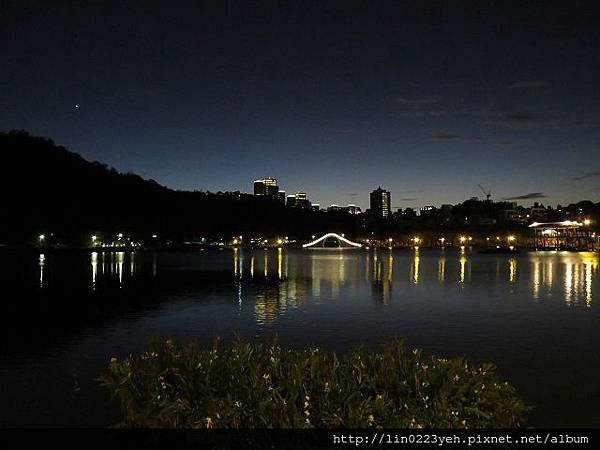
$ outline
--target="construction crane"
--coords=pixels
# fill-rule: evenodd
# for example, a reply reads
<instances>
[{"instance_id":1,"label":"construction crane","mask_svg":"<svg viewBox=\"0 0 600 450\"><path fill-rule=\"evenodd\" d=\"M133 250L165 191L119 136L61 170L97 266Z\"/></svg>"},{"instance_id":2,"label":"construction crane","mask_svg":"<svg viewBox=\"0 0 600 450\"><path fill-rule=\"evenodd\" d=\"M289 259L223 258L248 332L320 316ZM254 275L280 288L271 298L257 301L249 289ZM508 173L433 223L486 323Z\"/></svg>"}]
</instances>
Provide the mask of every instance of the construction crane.
<instances>
[{"instance_id":1,"label":"construction crane","mask_svg":"<svg viewBox=\"0 0 600 450\"><path fill-rule=\"evenodd\" d=\"M482 192L486 195L486 201L490 202L491 193L491 189L487 188L489 189L484 188L481 184L478 184L478 186Z\"/></svg>"}]
</instances>

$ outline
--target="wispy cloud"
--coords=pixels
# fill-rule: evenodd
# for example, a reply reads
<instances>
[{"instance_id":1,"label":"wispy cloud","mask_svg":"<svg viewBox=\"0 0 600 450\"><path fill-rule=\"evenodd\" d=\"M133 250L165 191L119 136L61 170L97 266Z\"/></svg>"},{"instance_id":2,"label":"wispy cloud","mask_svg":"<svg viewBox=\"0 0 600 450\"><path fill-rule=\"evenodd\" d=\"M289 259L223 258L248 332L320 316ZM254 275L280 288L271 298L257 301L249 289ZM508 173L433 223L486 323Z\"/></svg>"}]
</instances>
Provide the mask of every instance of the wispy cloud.
<instances>
[{"instance_id":1,"label":"wispy cloud","mask_svg":"<svg viewBox=\"0 0 600 450\"><path fill-rule=\"evenodd\" d=\"M481 141L481 138L477 137L469 137L451 133L443 132L438 132L431 135L431 140L441 142L455 141L464 142L468 142Z\"/></svg>"},{"instance_id":2,"label":"wispy cloud","mask_svg":"<svg viewBox=\"0 0 600 450\"><path fill-rule=\"evenodd\" d=\"M517 81L507 87L510 89L527 89L544 87L548 84L545 81L541 80L535 80L533 81Z\"/></svg>"},{"instance_id":3,"label":"wispy cloud","mask_svg":"<svg viewBox=\"0 0 600 450\"><path fill-rule=\"evenodd\" d=\"M401 198L401 201L409 202L413 202L419 199L415 198Z\"/></svg>"},{"instance_id":4,"label":"wispy cloud","mask_svg":"<svg viewBox=\"0 0 600 450\"><path fill-rule=\"evenodd\" d=\"M580 181L586 179L600 177L600 171L590 171L592 172L587 172L583 173L580 175L573 178L575 180Z\"/></svg>"},{"instance_id":5,"label":"wispy cloud","mask_svg":"<svg viewBox=\"0 0 600 450\"><path fill-rule=\"evenodd\" d=\"M590 127L596 127L600 125L600 117L590 116L586 116L569 113L535 112L503 111L490 111L485 114L486 117L485 122L492 125L509 128L520 129L533 129L537 128L560 129Z\"/></svg>"},{"instance_id":6,"label":"wispy cloud","mask_svg":"<svg viewBox=\"0 0 600 450\"><path fill-rule=\"evenodd\" d=\"M413 98L399 97L398 102L403 105L411 107L416 107L427 106L435 104L440 103L443 97L436 95L433 96Z\"/></svg>"},{"instance_id":7,"label":"wispy cloud","mask_svg":"<svg viewBox=\"0 0 600 450\"><path fill-rule=\"evenodd\" d=\"M510 200L508 201L517 200L538 199L542 198L546 198L549 196L545 194L540 192L532 192L534 193L529 193L522 195L504 198L504 200Z\"/></svg>"},{"instance_id":8,"label":"wispy cloud","mask_svg":"<svg viewBox=\"0 0 600 450\"><path fill-rule=\"evenodd\" d=\"M431 137L432 140L441 141L447 141L458 140L462 139L462 136L450 133L440 132L436 133L434 133Z\"/></svg>"}]
</instances>

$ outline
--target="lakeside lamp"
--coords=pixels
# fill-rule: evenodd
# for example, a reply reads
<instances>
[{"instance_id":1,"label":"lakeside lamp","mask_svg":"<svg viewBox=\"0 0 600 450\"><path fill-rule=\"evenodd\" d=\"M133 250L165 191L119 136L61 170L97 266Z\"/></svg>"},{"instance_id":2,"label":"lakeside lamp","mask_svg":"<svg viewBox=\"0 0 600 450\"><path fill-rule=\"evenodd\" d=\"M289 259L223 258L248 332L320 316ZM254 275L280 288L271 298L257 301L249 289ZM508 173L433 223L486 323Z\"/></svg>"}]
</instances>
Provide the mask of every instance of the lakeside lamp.
<instances>
[{"instance_id":1,"label":"lakeside lamp","mask_svg":"<svg viewBox=\"0 0 600 450\"><path fill-rule=\"evenodd\" d=\"M277 241L277 242L279 245L283 244L283 240L279 238Z\"/></svg>"},{"instance_id":2,"label":"lakeside lamp","mask_svg":"<svg viewBox=\"0 0 600 450\"><path fill-rule=\"evenodd\" d=\"M443 237L442 236L439 240L441 243L443 245L445 241L445 238Z\"/></svg>"},{"instance_id":3,"label":"lakeside lamp","mask_svg":"<svg viewBox=\"0 0 600 450\"><path fill-rule=\"evenodd\" d=\"M239 244L238 243L238 239L236 238L234 238L233 243L235 245Z\"/></svg>"},{"instance_id":4,"label":"lakeside lamp","mask_svg":"<svg viewBox=\"0 0 600 450\"><path fill-rule=\"evenodd\" d=\"M459 240L460 240L461 243L464 243L467 239L465 236L461 236Z\"/></svg>"},{"instance_id":5,"label":"lakeside lamp","mask_svg":"<svg viewBox=\"0 0 600 450\"><path fill-rule=\"evenodd\" d=\"M119 233L117 236L118 240L121 240L123 237L123 233Z\"/></svg>"},{"instance_id":6,"label":"lakeside lamp","mask_svg":"<svg viewBox=\"0 0 600 450\"><path fill-rule=\"evenodd\" d=\"M586 219L583 221L584 225L589 226L591 224L591 220L590 219Z\"/></svg>"},{"instance_id":7,"label":"lakeside lamp","mask_svg":"<svg viewBox=\"0 0 600 450\"><path fill-rule=\"evenodd\" d=\"M45 235L43 234L39 234L38 238L40 245L45 239Z\"/></svg>"},{"instance_id":8,"label":"lakeside lamp","mask_svg":"<svg viewBox=\"0 0 600 450\"><path fill-rule=\"evenodd\" d=\"M511 235L509 236L508 237L508 241L511 242L515 241L516 237L515 239L515 236Z\"/></svg>"}]
</instances>

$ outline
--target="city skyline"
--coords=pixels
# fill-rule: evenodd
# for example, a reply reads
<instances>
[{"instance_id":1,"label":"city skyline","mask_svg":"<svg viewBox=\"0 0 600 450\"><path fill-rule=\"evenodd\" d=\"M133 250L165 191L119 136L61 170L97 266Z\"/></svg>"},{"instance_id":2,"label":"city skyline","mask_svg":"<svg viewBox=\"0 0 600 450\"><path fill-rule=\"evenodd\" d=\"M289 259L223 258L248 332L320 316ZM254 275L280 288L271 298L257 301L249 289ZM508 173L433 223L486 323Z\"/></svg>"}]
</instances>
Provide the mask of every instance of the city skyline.
<instances>
[{"instance_id":1,"label":"city skyline","mask_svg":"<svg viewBox=\"0 0 600 450\"><path fill-rule=\"evenodd\" d=\"M49 5L39 1L9 2L4 12L11 19L0 42L6 65L0 79L0 130L21 129L48 137L91 160L98 160L124 172L132 171L174 189L249 192L248 182L270 173L285 181L286 192L307 191L321 205L354 203L366 209L370 190L381 184L394 194L393 207L451 204L481 194L478 184L491 188L494 200L511 199L525 205L535 202L568 204L582 199L600 201L600 92L597 88L600 77L600 35L591 3L533 2L472 3L469 9L439 3L359 5L349 9L336 2L295 7L270 4L191 5L168 9L161 2L147 2L142 10L127 2L115 10L98 5Z\"/></svg>"}]
</instances>

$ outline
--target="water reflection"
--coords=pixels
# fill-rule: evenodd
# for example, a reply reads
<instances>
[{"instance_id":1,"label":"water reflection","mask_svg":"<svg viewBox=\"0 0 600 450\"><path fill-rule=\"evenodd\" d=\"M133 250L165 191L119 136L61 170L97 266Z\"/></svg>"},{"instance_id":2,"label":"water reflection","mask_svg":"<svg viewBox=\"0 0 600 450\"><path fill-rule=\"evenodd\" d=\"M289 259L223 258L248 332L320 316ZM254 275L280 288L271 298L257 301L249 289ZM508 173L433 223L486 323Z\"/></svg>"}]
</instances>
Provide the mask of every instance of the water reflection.
<instances>
[{"instance_id":1,"label":"water reflection","mask_svg":"<svg viewBox=\"0 0 600 450\"><path fill-rule=\"evenodd\" d=\"M411 273L412 271L411 279L414 284L418 284L419 282L419 266L420 262L419 251L419 247L415 247L414 250L414 256L411 268L412 268Z\"/></svg>"},{"instance_id":2,"label":"water reflection","mask_svg":"<svg viewBox=\"0 0 600 450\"><path fill-rule=\"evenodd\" d=\"M92 290L96 289L97 278L98 272L98 253L96 252L92 252L91 255L92 280Z\"/></svg>"},{"instance_id":3,"label":"water reflection","mask_svg":"<svg viewBox=\"0 0 600 450\"><path fill-rule=\"evenodd\" d=\"M42 252L39 256L38 260L39 264L39 287L43 289L44 283L44 274L45 260L45 256Z\"/></svg>"},{"instance_id":4,"label":"water reflection","mask_svg":"<svg viewBox=\"0 0 600 450\"><path fill-rule=\"evenodd\" d=\"M290 250L283 248L258 250L254 251L235 248L230 255L223 253L231 263L226 263L235 276L236 302L240 307L249 299L254 302L256 319L263 323L273 322L287 310L311 302L315 304L334 300L346 301L362 289L368 289L361 294L383 305L398 303L402 297L412 298L411 289L420 292L424 287L437 296L436 289L458 287L462 290L470 290L480 297L497 290L504 295L522 295L524 299L539 302L553 300L572 306L592 307L598 279L599 255L591 252L585 253L552 252L524 253L515 257L479 255L468 249L452 250L436 250L415 248L408 250L379 249L338 251L334 250L314 251ZM93 251L87 258L88 287L95 292L104 284L125 287L131 278L146 271L157 278L162 255L155 253L133 252L103 252ZM38 285L42 290L53 286L55 258L41 253L37 255ZM211 253L207 252L198 258L210 257Z\"/></svg>"}]
</instances>

